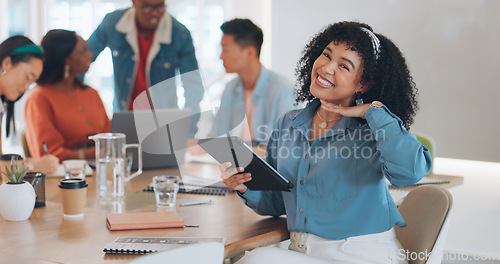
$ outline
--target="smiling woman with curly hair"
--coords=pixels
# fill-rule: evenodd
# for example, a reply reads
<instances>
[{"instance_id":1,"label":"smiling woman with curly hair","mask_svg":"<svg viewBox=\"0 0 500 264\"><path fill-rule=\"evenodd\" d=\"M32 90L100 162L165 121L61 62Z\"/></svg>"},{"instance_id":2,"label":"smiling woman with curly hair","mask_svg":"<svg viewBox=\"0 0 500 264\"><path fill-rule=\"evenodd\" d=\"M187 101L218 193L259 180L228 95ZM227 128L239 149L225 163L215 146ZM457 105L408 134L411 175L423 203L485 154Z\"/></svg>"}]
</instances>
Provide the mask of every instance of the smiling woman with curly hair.
<instances>
[{"instance_id":1,"label":"smiling woman with curly hair","mask_svg":"<svg viewBox=\"0 0 500 264\"><path fill-rule=\"evenodd\" d=\"M432 164L430 152L407 129L411 125L417 106L416 96L417 92L401 52L390 40L381 34L377 34L366 24L354 22L341 22L329 26L311 40L297 66L297 102L307 102L306 108L287 112L277 123L267 145L266 162L296 186L288 192L269 190L251 190L244 184L252 179L252 175L243 168L231 168L229 161L220 165L223 182L231 189L236 190L245 203L257 213L276 217L286 215L288 229L290 233L290 251L274 248L260 248L249 253L241 261L245 263L368 263L408 263L399 253L402 248L395 234L394 225L402 227L406 225L388 190L387 180L397 188L417 182L430 171Z\"/></svg>"},{"instance_id":2,"label":"smiling woman with curly hair","mask_svg":"<svg viewBox=\"0 0 500 264\"><path fill-rule=\"evenodd\" d=\"M369 86L368 90L360 96L364 101L369 102L376 100L383 102L389 109L403 121L404 126L408 129L413 122L413 118L418 108L417 96L418 92L414 82L410 74L404 57L392 41L380 34L374 34L380 40L380 50L376 57L374 54L371 41L367 35L361 28L365 28L371 31L371 27L365 24L353 22L343 22L328 26L325 30L315 36L305 48L296 68L297 82L297 102L311 102L315 97L310 93L311 77L311 71L315 60L322 54L324 49L330 42L339 43L345 43L349 49L356 52L361 58L364 64L364 68L361 78L361 84Z\"/></svg>"}]
</instances>

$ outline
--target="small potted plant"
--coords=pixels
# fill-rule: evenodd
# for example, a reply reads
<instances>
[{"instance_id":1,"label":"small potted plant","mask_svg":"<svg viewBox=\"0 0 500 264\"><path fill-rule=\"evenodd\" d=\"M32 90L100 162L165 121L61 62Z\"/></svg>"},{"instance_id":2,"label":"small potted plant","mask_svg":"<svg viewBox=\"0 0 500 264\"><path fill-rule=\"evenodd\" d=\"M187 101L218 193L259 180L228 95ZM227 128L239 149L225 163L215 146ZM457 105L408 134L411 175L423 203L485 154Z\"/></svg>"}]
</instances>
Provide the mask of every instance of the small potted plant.
<instances>
[{"instance_id":1,"label":"small potted plant","mask_svg":"<svg viewBox=\"0 0 500 264\"><path fill-rule=\"evenodd\" d=\"M36 198L34 190L31 184L22 180L28 171L28 168L24 166L23 162L19 167L17 162L12 158L10 168L5 165L5 171L1 171L9 178L9 182L4 182L0 187L0 213L5 220L12 221L23 221L28 219L33 211Z\"/></svg>"}]
</instances>

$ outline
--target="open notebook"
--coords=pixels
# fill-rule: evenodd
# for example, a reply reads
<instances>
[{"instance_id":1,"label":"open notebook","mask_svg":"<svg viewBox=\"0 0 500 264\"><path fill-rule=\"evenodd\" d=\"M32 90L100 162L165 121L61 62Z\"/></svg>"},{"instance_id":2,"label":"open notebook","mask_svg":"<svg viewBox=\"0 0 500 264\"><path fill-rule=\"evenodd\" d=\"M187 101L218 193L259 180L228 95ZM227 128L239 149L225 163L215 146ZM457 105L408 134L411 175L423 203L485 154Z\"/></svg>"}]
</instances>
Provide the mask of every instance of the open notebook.
<instances>
[{"instance_id":1,"label":"open notebook","mask_svg":"<svg viewBox=\"0 0 500 264\"><path fill-rule=\"evenodd\" d=\"M51 178L64 177L65 175L64 166L61 164L60 164L55 172L50 174L47 174L46 178ZM93 171L91 167L87 164L86 171L86 176L91 176L93 173Z\"/></svg>"},{"instance_id":2,"label":"open notebook","mask_svg":"<svg viewBox=\"0 0 500 264\"><path fill-rule=\"evenodd\" d=\"M224 195L235 192L235 191L227 188L225 184L221 181L219 177L215 178L206 179L188 175L182 175L182 181L180 184L179 193L201 194L206 195ZM143 191L154 191L152 183L146 187Z\"/></svg>"},{"instance_id":3,"label":"open notebook","mask_svg":"<svg viewBox=\"0 0 500 264\"><path fill-rule=\"evenodd\" d=\"M227 238L182 237L119 237L113 242L109 243L104 247L103 251L109 254L132 254L139 255L163 251L197 243L218 242L224 245ZM165 263L169 263L169 261L165 259Z\"/></svg>"},{"instance_id":4,"label":"open notebook","mask_svg":"<svg viewBox=\"0 0 500 264\"><path fill-rule=\"evenodd\" d=\"M414 184L398 188L394 186L386 179L386 181L389 187L389 192L395 203L398 204L402 202L406 196L413 188L421 185L436 184L446 184L450 181L443 179L427 177L423 177L420 181Z\"/></svg>"},{"instance_id":5,"label":"open notebook","mask_svg":"<svg viewBox=\"0 0 500 264\"><path fill-rule=\"evenodd\" d=\"M414 184L406 186L399 188L394 186L387 180L386 180L389 187L390 188L399 189L412 187L416 187L421 185L434 184L445 184L449 183L449 180L442 179L429 177L423 177L420 181Z\"/></svg>"},{"instance_id":6,"label":"open notebook","mask_svg":"<svg viewBox=\"0 0 500 264\"><path fill-rule=\"evenodd\" d=\"M390 189L389 189L389 192L393 200L396 204L398 204L402 202L409 192L409 190Z\"/></svg>"}]
</instances>

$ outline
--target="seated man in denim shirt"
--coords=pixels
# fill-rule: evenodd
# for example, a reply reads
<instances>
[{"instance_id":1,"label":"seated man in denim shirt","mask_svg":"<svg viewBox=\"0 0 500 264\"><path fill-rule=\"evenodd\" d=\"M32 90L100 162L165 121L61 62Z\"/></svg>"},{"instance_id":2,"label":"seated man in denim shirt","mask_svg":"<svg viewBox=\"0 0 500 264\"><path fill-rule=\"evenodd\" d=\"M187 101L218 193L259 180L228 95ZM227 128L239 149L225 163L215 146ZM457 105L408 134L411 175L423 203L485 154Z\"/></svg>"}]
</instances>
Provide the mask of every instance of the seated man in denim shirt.
<instances>
[{"instance_id":1,"label":"seated man in denim shirt","mask_svg":"<svg viewBox=\"0 0 500 264\"><path fill-rule=\"evenodd\" d=\"M200 108L199 104L204 94L203 84L199 72L193 44L189 30L182 24L166 12L165 0L132 0L133 6L127 9L117 10L107 14L88 40L89 48L94 55L93 60L97 57L104 48L109 47L112 51L115 86L115 95L113 103L114 111L162 108L178 108L175 76L177 71L180 72L186 100L185 107L190 108L193 114L191 126L191 137L197 132L196 125L199 119Z\"/></svg>"},{"instance_id":2,"label":"seated man in denim shirt","mask_svg":"<svg viewBox=\"0 0 500 264\"><path fill-rule=\"evenodd\" d=\"M231 135L238 136L247 141L267 142L272 130L278 118L290 110L294 109L295 100L291 83L283 77L265 68L260 62L259 57L263 39L262 30L251 21L247 19L234 19L226 22L220 27L223 33L221 42L222 50L220 57L227 73L237 73L238 77L229 82L226 86L221 99L221 107L218 112L212 135Z\"/></svg>"}]
</instances>

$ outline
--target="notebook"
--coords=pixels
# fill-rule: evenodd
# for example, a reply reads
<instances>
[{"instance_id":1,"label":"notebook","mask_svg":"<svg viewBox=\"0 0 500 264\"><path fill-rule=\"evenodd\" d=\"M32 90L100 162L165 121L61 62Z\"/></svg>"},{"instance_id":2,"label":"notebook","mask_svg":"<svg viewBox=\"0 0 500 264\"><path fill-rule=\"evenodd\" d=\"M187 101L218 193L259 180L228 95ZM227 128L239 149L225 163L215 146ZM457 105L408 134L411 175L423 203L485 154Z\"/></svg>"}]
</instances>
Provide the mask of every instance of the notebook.
<instances>
[{"instance_id":1,"label":"notebook","mask_svg":"<svg viewBox=\"0 0 500 264\"><path fill-rule=\"evenodd\" d=\"M222 182L220 176L218 175L215 177L206 178L202 178L185 174L182 176L182 180L179 186L179 193L199 194L210 195L225 195L236 191L228 189L226 185ZM154 191L152 183L146 187L143 191Z\"/></svg>"},{"instance_id":2,"label":"notebook","mask_svg":"<svg viewBox=\"0 0 500 264\"><path fill-rule=\"evenodd\" d=\"M53 172L49 174L47 174L46 178L50 178L65 177L65 173L64 166L61 164L59 164L55 172ZM87 164L86 171L86 176L92 176L93 172L93 170L89 164Z\"/></svg>"},{"instance_id":3,"label":"notebook","mask_svg":"<svg viewBox=\"0 0 500 264\"><path fill-rule=\"evenodd\" d=\"M425 177L423 177L420 181L414 184L406 186L400 188L393 186L386 178L386 181L389 187L389 192L392 196L393 200L396 204L401 203L409 192L415 187L422 185L435 184L445 184L449 183L449 181L444 179Z\"/></svg>"},{"instance_id":4,"label":"notebook","mask_svg":"<svg viewBox=\"0 0 500 264\"><path fill-rule=\"evenodd\" d=\"M421 185L436 184L446 184L450 182L451 181L443 179L428 177L423 177L420 181L414 184L408 185L400 188L393 186L387 179L386 181L390 189L400 189L405 188L416 187Z\"/></svg>"},{"instance_id":5,"label":"notebook","mask_svg":"<svg viewBox=\"0 0 500 264\"><path fill-rule=\"evenodd\" d=\"M162 228L167 228L184 227L184 220L180 217L176 211L166 211L164 212L134 212L115 214L107 214L106 219L106 224L109 230L113 231L120 230L145 229Z\"/></svg>"},{"instance_id":6,"label":"notebook","mask_svg":"<svg viewBox=\"0 0 500 264\"><path fill-rule=\"evenodd\" d=\"M216 242L220 243L224 245L226 241L226 238L206 238L184 237L117 237L114 242L109 243L104 247L103 251L110 254L134 254L139 255L163 251L197 243Z\"/></svg>"},{"instance_id":7,"label":"notebook","mask_svg":"<svg viewBox=\"0 0 500 264\"><path fill-rule=\"evenodd\" d=\"M174 108L170 109L160 109L153 112L148 110L114 112L111 124L111 132L116 133L125 133L127 144L141 143L142 150L143 169L150 169L176 167L184 163L185 150L190 132L190 120L191 110ZM137 169L137 152L135 149L127 150L127 157L133 155L132 170Z\"/></svg>"},{"instance_id":8,"label":"notebook","mask_svg":"<svg viewBox=\"0 0 500 264\"><path fill-rule=\"evenodd\" d=\"M222 182L219 182L209 185L180 183L178 193L200 194L205 195L227 195L225 194L236 192L233 190L231 190L226 187ZM154 191L152 184L150 184L143 190L146 191Z\"/></svg>"},{"instance_id":9,"label":"notebook","mask_svg":"<svg viewBox=\"0 0 500 264\"><path fill-rule=\"evenodd\" d=\"M391 188L390 190L389 188L389 192L393 200L396 204L398 204L402 202L409 192L409 190L403 190Z\"/></svg>"}]
</instances>

